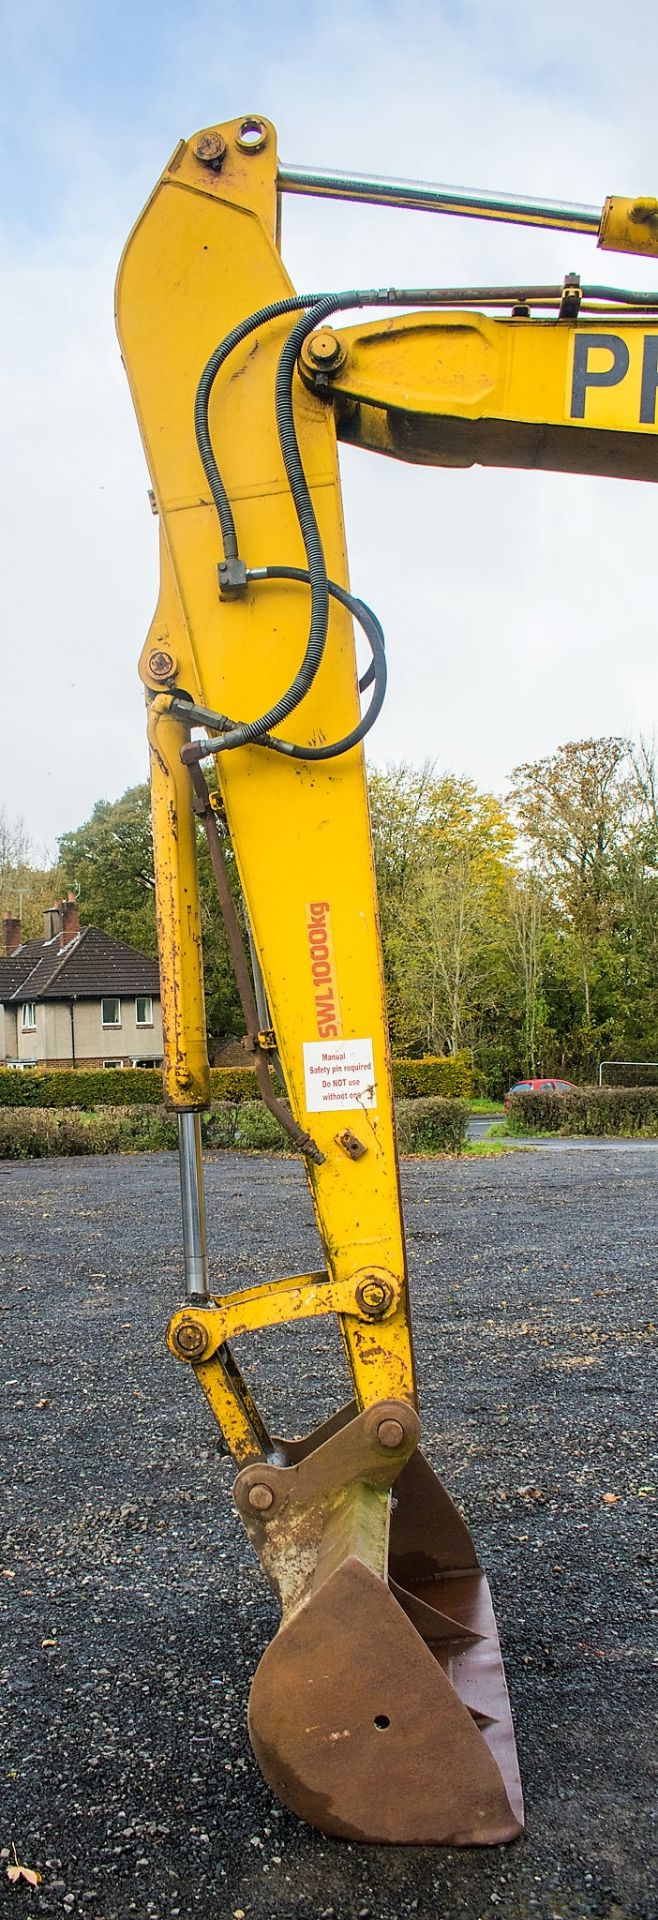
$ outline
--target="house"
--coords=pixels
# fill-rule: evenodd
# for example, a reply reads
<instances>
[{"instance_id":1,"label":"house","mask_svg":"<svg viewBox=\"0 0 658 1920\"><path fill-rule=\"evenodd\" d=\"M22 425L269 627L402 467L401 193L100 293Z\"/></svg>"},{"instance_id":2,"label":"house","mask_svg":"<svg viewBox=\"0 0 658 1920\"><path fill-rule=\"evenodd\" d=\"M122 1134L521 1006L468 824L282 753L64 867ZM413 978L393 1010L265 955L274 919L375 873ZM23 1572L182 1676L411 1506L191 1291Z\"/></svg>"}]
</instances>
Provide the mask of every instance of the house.
<instances>
[{"instance_id":1,"label":"house","mask_svg":"<svg viewBox=\"0 0 658 1920\"><path fill-rule=\"evenodd\" d=\"M3 913L3 950L0 959L0 1064L18 1067L33 1065L54 1068L134 1066L161 1066L163 1050L158 961L95 927L81 927L74 894L44 915L44 939L22 941L20 920Z\"/></svg>"}]
</instances>

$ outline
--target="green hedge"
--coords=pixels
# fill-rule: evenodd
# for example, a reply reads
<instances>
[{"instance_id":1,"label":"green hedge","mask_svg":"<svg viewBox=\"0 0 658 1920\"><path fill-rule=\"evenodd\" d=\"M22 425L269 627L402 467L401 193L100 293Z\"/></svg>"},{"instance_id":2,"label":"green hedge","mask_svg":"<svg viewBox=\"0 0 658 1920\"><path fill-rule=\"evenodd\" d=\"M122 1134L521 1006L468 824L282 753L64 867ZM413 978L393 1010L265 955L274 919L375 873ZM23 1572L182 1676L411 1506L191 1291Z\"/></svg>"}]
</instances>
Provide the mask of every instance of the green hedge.
<instances>
[{"instance_id":1,"label":"green hedge","mask_svg":"<svg viewBox=\"0 0 658 1920\"><path fill-rule=\"evenodd\" d=\"M45 1157L175 1149L177 1142L177 1120L161 1106L157 1108L103 1108L90 1113L77 1110L30 1109L20 1110L0 1109L0 1160L28 1160ZM452 1099L429 1098L418 1101L401 1101L396 1109L399 1142L402 1153L460 1152L465 1142L468 1104ZM201 1117L203 1144L208 1149L295 1150L262 1102L247 1101L215 1106Z\"/></svg>"},{"instance_id":2,"label":"green hedge","mask_svg":"<svg viewBox=\"0 0 658 1920\"><path fill-rule=\"evenodd\" d=\"M403 1154L432 1154L446 1152L461 1153L466 1142L469 1110L467 1102L454 1098L426 1097L396 1102L396 1120L399 1150Z\"/></svg>"},{"instance_id":3,"label":"green hedge","mask_svg":"<svg viewBox=\"0 0 658 1920\"><path fill-rule=\"evenodd\" d=\"M177 1121L161 1106L157 1108L103 1108L90 1113L72 1109L57 1111L52 1109L0 1110L0 1159L19 1160L47 1157L175 1149L177 1142ZM215 1107L202 1117L203 1146L214 1149L257 1149L290 1147L290 1143L266 1108L259 1101Z\"/></svg>"},{"instance_id":4,"label":"green hedge","mask_svg":"<svg viewBox=\"0 0 658 1920\"><path fill-rule=\"evenodd\" d=\"M211 1068L210 1073L211 1096L213 1101L235 1103L245 1101L256 1100L260 1098L254 1066L238 1066L240 1067Z\"/></svg>"},{"instance_id":5,"label":"green hedge","mask_svg":"<svg viewBox=\"0 0 658 1920\"><path fill-rule=\"evenodd\" d=\"M31 1070L0 1069L0 1107L17 1108L75 1108L88 1111L98 1107L155 1106L162 1104L162 1076L159 1070L116 1069Z\"/></svg>"},{"instance_id":6,"label":"green hedge","mask_svg":"<svg viewBox=\"0 0 658 1920\"><path fill-rule=\"evenodd\" d=\"M99 1107L157 1106L162 1104L162 1075L158 1069L79 1069L73 1070L31 1070L0 1069L0 1107L73 1108L89 1111ZM247 1067L210 1069L212 1102L234 1103L258 1097L255 1068Z\"/></svg>"},{"instance_id":7,"label":"green hedge","mask_svg":"<svg viewBox=\"0 0 658 1920\"><path fill-rule=\"evenodd\" d=\"M101 1107L158 1106L162 1104L162 1076L158 1070L133 1069L19 1070L0 1068L0 1108L75 1108L86 1112ZM472 1093L473 1072L471 1056L465 1052L454 1056L393 1061L393 1080L396 1097L408 1099L427 1096L470 1097ZM210 1069L212 1103L237 1104L259 1100L255 1069L251 1066Z\"/></svg>"},{"instance_id":8,"label":"green hedge","mask_svg":"<svg viewBox=\"0 0 658 1920\"><path fill-rule=\"evenodd\" d=\"M397 1099L416 1099L432 1096L441 1096L445 1098L471 1098L473 1093L473 1062L471 1052L464 1051L450 1056L427 1056L417 1059L397 1059L393 1061L393 1080L394 1092Z\"/></svg>"},{"instance_id":9,"label":"green hedge","mask_svg":"<svg viewBox=\"0 0 658 1920\"><path fill-rule=\"evenodd\" d=\"M54 1155L65 1156L162 1149L175 1146L177 1137L176 1123L161 1108L147 1110L105 1109L91 1113L71 1109L59 1111L48 1109L0 1110L0 1159L19 1160L39 1158Z\"/></svg>"},{"instance_id":10,"label":"green hedge","mask_svg":"<svg viewBox=\"0 0 658 1920\"><path fill-rule=\"evenodd\" d=\"M658 1136L658 1088L600 1088L596 1087L560 1096L536 1093L521 1093L512 1095L507 1115L507 1130L512 1133L550 1132L563 1135L590 1136Z\"/></svg>"}]
</instances>

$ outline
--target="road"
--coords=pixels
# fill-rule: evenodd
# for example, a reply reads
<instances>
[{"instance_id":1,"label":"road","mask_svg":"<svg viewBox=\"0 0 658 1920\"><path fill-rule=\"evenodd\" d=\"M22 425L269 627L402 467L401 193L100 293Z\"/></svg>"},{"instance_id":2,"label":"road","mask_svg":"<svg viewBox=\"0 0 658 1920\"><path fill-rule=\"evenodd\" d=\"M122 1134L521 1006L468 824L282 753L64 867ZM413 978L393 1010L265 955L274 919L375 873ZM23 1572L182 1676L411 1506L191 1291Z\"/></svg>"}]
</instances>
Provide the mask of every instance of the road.
<instances>
[{"instance_id":1,"label":"road","mask_svg":"<svg viewBox=\"0 0 658 1920\"><path fill-rule=\"evenodd\" d=\"M161 1329L178 1295L180 1263L175 1159L165 1154L0 1166L5 1509L0 1588L4 1609L1 1872L7 1912L85 1916L90 1920L284 1920L482 1920L496 1912L511 1920L656 1920L656 1850L652 1811L655 1588L651 1576L657 1470L649 1451L658 1196L652 1147L596 1154L528 1153L474 1161L406 1162L403 1170L426 1450L467 1516L491 1580L506 1661L527 1801L528 1837L511 1848L480 1852L370 1848L327 1840L276 1807L252 1760L245 1725L249 1678L276 1623L276 1612L231 1506L229 1464L217 1455L210 1416L188 1373L165 1353ZM295 1160L214 1155L206 1169L213 1282L217 1290L316 1266L319 1252L302 1170ZM291 1431L315 1423L346 1393L335 1328L323 1322L243 1343L240 1355L276 1424ZM38 1890L10 1886L3 1871L12 1849L44 1878Z\"/></svg>"},{"instance_id":2,"label":"road","mask_svg":"<svg viewBox=\"0 0 658 1920\"><path fill-rule=\"evenodd\" d=\"M608 1136L541 1136L529 1134L527 1136L515 1135L506 1138L504 1144L509 1148L526 1148L531 1147L535 1150L564 1151L577 1151L604 1150L615 1153L637 1150L638 1141L631 1137L624 1139ZM469 1142L483 1144L501 1122L503 1116L485 1116L473 1114L468 1119L467 1135ZM641 1142L644 1148L655 1151L658 1147L658 1139Z\"/></svg>"}]
</instances>

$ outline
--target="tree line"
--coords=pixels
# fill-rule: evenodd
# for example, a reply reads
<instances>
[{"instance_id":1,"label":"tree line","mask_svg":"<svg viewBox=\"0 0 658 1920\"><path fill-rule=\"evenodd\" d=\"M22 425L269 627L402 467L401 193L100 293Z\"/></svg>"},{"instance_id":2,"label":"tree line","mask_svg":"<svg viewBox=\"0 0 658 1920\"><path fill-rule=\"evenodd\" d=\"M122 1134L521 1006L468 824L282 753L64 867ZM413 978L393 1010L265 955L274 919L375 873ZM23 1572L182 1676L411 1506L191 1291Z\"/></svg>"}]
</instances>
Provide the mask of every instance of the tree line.
<instances>
[{"instance_id":1,"label":"tree line","mask_svg":"<svg viewBox=\"0 0 658 1920\"><path fill-rule=\"evenodd\" d=\"M486 1089L497 1094L516 1076L559 1074L583 1083L594 1079L600 1058L658 1058L658 775L653 747L614 736L567 743L550 757L515 768L505 800L479 790L471 779L403 763L370 773L370 796L392 1044L396 1053L451 1053L470 1046ZM56 867L38 867L20 830L0 821L0 893L3 906L15 912L21 895L25 931L40 931L40 914L57 890L76 889L82 919L150 951L156 951L153 867L148 788L139 785L115 803L98 801L88 822L61 838ZM199 848L208 1022L212 1046L243 1028L205 846Z\"/></svg>"}]
</instances>

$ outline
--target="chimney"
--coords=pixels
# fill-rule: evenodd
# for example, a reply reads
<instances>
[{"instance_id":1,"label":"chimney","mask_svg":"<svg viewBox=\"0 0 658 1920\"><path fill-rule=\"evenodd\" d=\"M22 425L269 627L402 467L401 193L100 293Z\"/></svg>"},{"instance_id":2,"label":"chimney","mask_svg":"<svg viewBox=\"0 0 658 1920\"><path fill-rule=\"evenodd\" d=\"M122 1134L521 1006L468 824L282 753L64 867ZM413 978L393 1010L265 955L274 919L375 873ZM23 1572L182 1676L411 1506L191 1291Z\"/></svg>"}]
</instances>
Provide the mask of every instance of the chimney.
<instances>
[{"instance_id":1,"label":"chimney","mask_svg":"<svg viewBox=\"0 0 658 1920\"><path fill-rule=\"evenodd\" d=\"M3 941L2 950L5 957L11 957L20 947L22 943L21 924L20 918L14 917L8 912L3 912L2 920L3 926Z\"/></svg>"},{"instance_id":2,"label":"chimney","mask_svg":"<svg viewBox=\"0 0 658 1920\"><path fill-rule=\"evenodd\" d=\"M58 910L60 917L61 930L60 937L60 950L66 946L80 931L80 923L79 912L75 892L69 891L66 900L58 905Z\"/></svg>"},{"instance_id":3,"label":"chimney","mask_svg":"<svg viewBox=\"0 0 658 1920\"><path fill-rule=\"evenodd\" d=\"M44 914L44 940L49 941L61 933L62 921L62 909L61 904L54 905L46 910Z\"/></svg>"}]
</instances>

